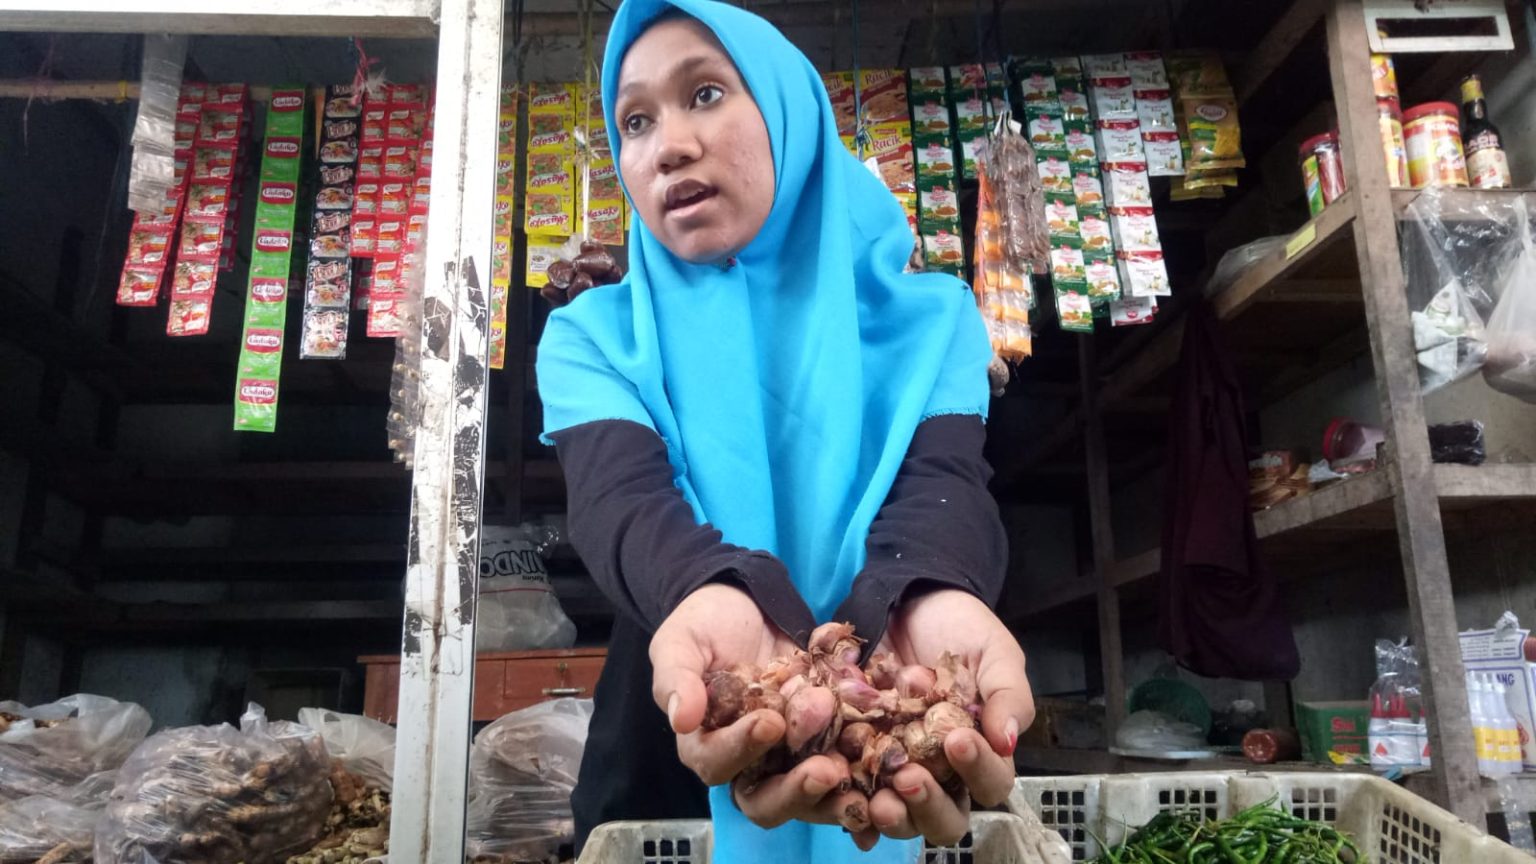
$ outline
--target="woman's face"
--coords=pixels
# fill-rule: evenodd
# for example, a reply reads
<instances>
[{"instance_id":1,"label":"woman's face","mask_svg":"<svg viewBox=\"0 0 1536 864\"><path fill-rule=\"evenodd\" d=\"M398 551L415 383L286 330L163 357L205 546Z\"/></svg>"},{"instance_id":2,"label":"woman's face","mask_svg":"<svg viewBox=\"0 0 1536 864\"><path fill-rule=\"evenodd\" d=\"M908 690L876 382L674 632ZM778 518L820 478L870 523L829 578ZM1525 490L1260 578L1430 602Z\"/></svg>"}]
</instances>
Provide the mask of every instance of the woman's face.
<instances>
[{"instance_id":1,"label":"woman's face","mask_svg":"<svg viewBox=\"0 0 1536 864\"><path fill-rule=\"evenodd\" d=\"M614 115L622 139L619 167L634 207L647 227L671 253L693 263L718 263L738 253L759 233L771 210L774 192L774 172L769 137L761 113L730 57L709 29L692 18L668 19L651 26L629 49L621 67Z\"/></svg>"}]
</instances>

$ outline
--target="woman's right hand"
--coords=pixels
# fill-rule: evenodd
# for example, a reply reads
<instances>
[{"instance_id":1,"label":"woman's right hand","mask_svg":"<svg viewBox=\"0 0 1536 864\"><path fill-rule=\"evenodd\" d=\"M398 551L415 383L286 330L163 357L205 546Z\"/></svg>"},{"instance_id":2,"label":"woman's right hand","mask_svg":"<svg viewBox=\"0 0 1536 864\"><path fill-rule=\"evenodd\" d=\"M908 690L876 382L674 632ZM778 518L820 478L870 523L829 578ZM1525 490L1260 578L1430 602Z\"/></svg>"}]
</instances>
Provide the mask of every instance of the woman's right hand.
<instances>
[{"instance_id":1,"label":"woman's right hand","mask_svg":"<svg viewBox=\"0 0 1536 864\"><path fill-rule=\"evenodd\" d=\"M748 593L728 584L712 583L696 589L665 619L652 638L649 654L653 667L653 698L670 719L682 762L710 786L728 783L781 742L786 730L785 717L771 710L760 710L744 716L730 726L708 731L701 729L707 706L704 675L742 663L763 666L776 657L786 656L799 647L767 619ZM739 784L733 787L734 798L744 815L760 826L770 829L791 820L843 825L866 848L879 838L868 823L868 801L857 791L839 792L850 778L848 764L837 755L808 758L786 774L769 777L749 788Z\"/></svg>"}]
</instances>

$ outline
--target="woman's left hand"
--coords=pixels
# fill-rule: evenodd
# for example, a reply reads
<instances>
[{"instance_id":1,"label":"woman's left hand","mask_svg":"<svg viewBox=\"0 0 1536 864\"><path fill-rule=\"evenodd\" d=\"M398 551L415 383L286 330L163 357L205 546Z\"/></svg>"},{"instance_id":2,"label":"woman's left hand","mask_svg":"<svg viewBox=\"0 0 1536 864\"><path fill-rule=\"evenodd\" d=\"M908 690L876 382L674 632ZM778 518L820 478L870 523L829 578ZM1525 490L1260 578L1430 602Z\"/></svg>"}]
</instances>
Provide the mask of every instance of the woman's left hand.
<instances>
[{"instance_id":1,"label":"woman's left hand","mask_svg":"<svg viewBox=\"0 0 1536 864\"><path fill-rule=\"evenodd\" d=\"M983 709L980 730L958 730L945 739L945 753L966 787L958 798L946 792L926 769L914 764L902 768L893 778L892 788L879 791L870 802L870 822L879 833L896 838L922 837L938 845L953 845L969 830L970 798L987 807L1004 802L1013 789L1015 773L1012 756L1020 733L1034 720L1034 703L1025 671L1025 654L1012 634L981 600L963 591L944 589L920 595L894 610L879 650L895 653L903 663L934 666L945 651L955 654L965 666L975 671Z\"/></svg>"}]
</instances>

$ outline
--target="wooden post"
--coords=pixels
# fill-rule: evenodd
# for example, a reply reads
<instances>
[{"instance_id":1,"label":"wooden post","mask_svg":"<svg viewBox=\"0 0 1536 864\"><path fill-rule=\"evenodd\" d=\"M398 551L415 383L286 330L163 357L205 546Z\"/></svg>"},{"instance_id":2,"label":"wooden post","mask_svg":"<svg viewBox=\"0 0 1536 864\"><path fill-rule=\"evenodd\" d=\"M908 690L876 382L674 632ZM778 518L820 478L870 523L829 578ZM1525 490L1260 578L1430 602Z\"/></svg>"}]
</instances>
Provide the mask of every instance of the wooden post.
<instances>
[{"instance_id":1,"label":"wooden post","mask_svg":"<svg viewBox=\"0 0 1536 864\"><path fill-rule=\"evenodd\" d=\"M1081 337L1078 342L1081 400L1083 408L1090 530L1092 540L1093 572L1096 586L1099 639L1106 710L1106 738L1111 746L1126 714L1126 689L1124 680L1122 639L1118 590L1109 576L1115 559L1110 489L1103 423L1098 390L1096 354L1092 337Z\"/></svg>"},{"instance_id":2,"label":"wooden post","mask_svg":"<svg viewBox=\"0 0 1536 864\"><path fill-rule=\"evenodd\" d=\"M1387 464L1383 466L1391 486L1413 635L1424 664L1423 686L1439 803L1483 831L1486 821L1460 653L1454 600L1421 395L1394 210L1378 122L1362 0L1335 0L1326 17L1332 87L1338 111L1345 176L1356 215L1353 227L1382 418L1387 429Z\"/></svg>"}]
</instances>

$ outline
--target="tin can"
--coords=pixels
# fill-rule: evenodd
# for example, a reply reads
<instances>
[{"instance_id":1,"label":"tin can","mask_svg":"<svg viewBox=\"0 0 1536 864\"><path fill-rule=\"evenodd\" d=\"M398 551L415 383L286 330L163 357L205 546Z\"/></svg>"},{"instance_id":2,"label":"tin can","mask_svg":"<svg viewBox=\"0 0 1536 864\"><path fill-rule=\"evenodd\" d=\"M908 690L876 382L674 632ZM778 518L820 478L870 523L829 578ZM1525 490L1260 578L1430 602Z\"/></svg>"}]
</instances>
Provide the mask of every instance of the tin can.
<instances>
[{"instance_id":1,"label":"tin can","mask_svg":"<svg viewBox=\"0 0 1536 864\"><path fill-rule=\"evenodd\" d=\"M1391 55L1382 53L1372 53L1371 58L1373 85L1374 92L1377 99L1399 99L1399 94L1394 62ZM1378 36L1384 39L1387 35L1382 31L1378 30Z\"/></svg>"},{"instance_id":2,"label":"tin can","mask_svg":"<svg viewBox=\"0 0 1536 864\"><path fill-rule=\"evenodd\" d=\"M1465 187L1470 185L1461 141L1458 109L1454 104L1446 102L1433 102L1416 106L1404 112L1404 135L1408 161L1410 185L1414 188L1433 186Z\"/></svg>"},{"instance_id":3,"label":"tin can","mask_svg":"<svg viewBox=\"0 0 1536 864\"><path fill-rule=\"evenodd\" d=\"M1407 188L1409 181L1408 160L1400 109L1397 99L1377 99L1380 131L1390 186L1394 188Z\"/></svg>"},{"instance_id":4,"label":"tin can","mask_svg":"<svg viewBox=\"0 0 1536 864\"><path fill-rule=\"evenodd\" d=\"M1338 199L1346 190L1337 132L1328 132L1310 138L1302 144L1299 153L1309 206L1313 216L1317 215L1327 205Z\"/></svg>"}]
</instances>

